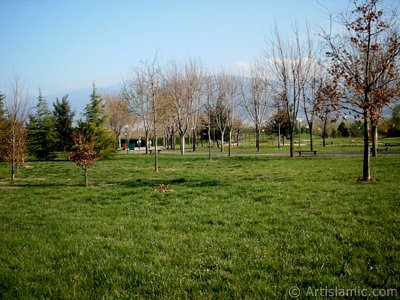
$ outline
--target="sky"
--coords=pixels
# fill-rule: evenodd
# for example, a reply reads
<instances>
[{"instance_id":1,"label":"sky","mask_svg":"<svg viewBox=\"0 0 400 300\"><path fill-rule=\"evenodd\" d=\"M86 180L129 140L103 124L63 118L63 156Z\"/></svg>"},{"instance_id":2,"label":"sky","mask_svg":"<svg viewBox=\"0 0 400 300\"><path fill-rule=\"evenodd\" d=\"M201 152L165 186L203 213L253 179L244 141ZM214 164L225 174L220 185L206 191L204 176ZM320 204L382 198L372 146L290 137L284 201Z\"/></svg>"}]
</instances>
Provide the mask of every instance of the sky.
<instances>
[{"instance_id":1,"label":"sky","mask_svg":"<svg viewBox=\"0 0 400 300\"><path fill-rule=\"evenodd\" d=\"M89 0L0 0L0 91L6 91L16 74L24 80L30 93L36 94L39 87L47 98L61 97L66 94L88 94L86 99L69 99L77 105L88 101L93 81L99 89L118 89L122 81L129 76L129 72L143 60L151 60L156 53L164 63L173 60L181 61L190 58L196 59L208 68L216 70L222 68L235 72L248 62L260 56L266 43L266 37L271 33L275 23L281 31L291 32L294 23L303 24L307 21L314 30L328 25L328 11L335 12L348 6L348 0ZM399 0L386 0L391 5Z\"/></svg>"}]
</instances>

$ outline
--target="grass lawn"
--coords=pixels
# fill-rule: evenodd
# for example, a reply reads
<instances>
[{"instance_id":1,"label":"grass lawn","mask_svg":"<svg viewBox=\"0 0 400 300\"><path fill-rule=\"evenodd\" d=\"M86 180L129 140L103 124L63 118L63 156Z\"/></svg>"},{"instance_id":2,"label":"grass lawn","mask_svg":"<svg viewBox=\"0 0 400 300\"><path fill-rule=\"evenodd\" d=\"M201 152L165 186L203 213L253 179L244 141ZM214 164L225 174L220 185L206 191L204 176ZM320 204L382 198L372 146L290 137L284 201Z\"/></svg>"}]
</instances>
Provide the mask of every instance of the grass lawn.
<instances>
[{"instance_id":1,"label":"grass lawn","mask_svg":"<svg viewBox=\"0 0 400 300\"><path fill-rule=\"evenodd\" d=\"M357 153L361 155L363 152L363 138L326 138L326 147L323 147L323 143L321 137L315 137L313 143L313 148L319 152L317 153ZM269 154L278 154L289 156L289 140L285 140L284 146L282 143L280 149L278 149L278 142L277 138L273 139L261 139L260 148L260 154L266 153ZM233 155L242 154L256 153L255 140L251 139L250 141L246 139L239 144L238 147L236 143L232 143L232 151ZM378 152L387 153L391 153L393 152L400 153L400 146L396 146L388 147L387 152L386 150L385 143L395 144L400 143L400 138L386 138L380 137L378 144ZM299 147L297 135L294 141L294 151L303 150L310 150L310 140L308 134L303 134L302 137L300 146ZM203 144L199 143L195 150L198 152L208 152L208 143L203 141ZM220 154L221 152L216 143L212 148L212 153ZM185 150L187 152L192 152L192 145L186 145ZM224 155L228 154L228 142L225 142ZM180 153L179 147L179 143L177 143L175 152Z\"/></svg>"},{"instance_id":2,"label":"grass lawn","mask_svg":"<svg viewBox=\"0 0 400 300\"><path fill-rule=\"evenodd\" d=\"M221 157L208 161L206 156L163 155L159 157L160 173L153 173L152 157L144 155L117 155L96 164L90 172L89 179L93 185L88 188L83 187L83 172L71 162L30 162L22 168L15 183L11 185L5 164L0 165L0 299L64 298L89 299L105 298L172 299L238 299L274 299L289 298L289 287L298 286L304 298L309 288L397 289L400 295L400 155L372 158L372 173L378 180L368 184L356 182L361 175L362 157L315 157L303 158L236 156L231 158ZM159 184L166 184L168 192L159 192Z\"/></svg>"}]
</instances>

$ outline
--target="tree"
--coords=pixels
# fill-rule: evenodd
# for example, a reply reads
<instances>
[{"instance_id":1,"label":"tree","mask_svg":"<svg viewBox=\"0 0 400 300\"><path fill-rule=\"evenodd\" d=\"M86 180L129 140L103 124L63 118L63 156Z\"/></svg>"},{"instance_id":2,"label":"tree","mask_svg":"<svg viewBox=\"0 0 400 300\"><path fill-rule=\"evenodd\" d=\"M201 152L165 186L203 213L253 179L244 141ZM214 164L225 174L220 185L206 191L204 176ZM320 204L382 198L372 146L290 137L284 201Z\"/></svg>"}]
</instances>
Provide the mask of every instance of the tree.
<instances>
[{"instance_id":1,"label":"tree","mask_svg":"<svg viewBox=\"0 0 400 300\"><path fill-rule=\"evenodd\" d=\"M200 101L200 94L202 86L203 75L203 71L201 67L193 61L189 61L180 66L174 62L165 78L165 87L167 88L172 104L173 115L175 119L175 123L180 139L180 147L181 155L184 155L185 151L185 136L191 123L192 117L198 107L195 102Z\"/></svg>"},{"instance_id":2,"label":"tree","mask_svg":"<svg viewBox=\"0 0 400 300\"><path fill-rule=\"evenodd\" d=\"M29 130L28 139L30 148L30 152L39 160L52 160L56 157L55 153L57 141L55 122L55 119L49 108L47 103L40 89L39 90L39 94L37 100L36 110L34 114L29 117Z\"/></svg>"},{"instance_id":3,"label":"tree","mask_svg":"<svg viewBox=\"0 0 400 300\"><path fill-rule=\"evenodd\" d=\"M152 62L145 61L144 65L144 69L145 75L147 79L147 85L149 89L150 94L151 114L153 127L154 143L154 172L158 172L158 163L157 138L158 124L161 117L159 113L161 100L161 95L160 91L161 87L161 72L157 62L157 56L155 56Z\"/></svg>"},{"instance_id":4,"label":"tree","mask_svg":"<svg viewBox=\"0 0 400 300\"><path fill-rule=\"evenodd\" d=\"M205 81L205 89L206 107L205 105L206 111L206 116L204 117L206 126L207 128L208 150L208 158L210 161L212 157L211 154L211 145L212 141L211 137L212 125L213 124L212 119L212 113L214 109L215 103L215 93L214 84L212 76L206 76Z\"/></svg>"},{"instance_id":5,"label":"tree","mask_svg":"<svg viewBox=\"0 0 400 300\"><path fill-rule=\"evenodd\" d=\"M151 109L151 97L146 82L146 78L144 73L139 69L135 69L132 74L131 79L124 81L123 88L123 95L124 99L128 102L129 110L132 115L137 118L144 130L145 134L145 144L146 154L148 154L149 137L152 126Z\"/></svg>"},{"instance_id":6,"label":"tree","mask_svg":"<svg viewBox=\"0 0 400 300\"><path fill-rule=\"evenodd\" d=\"M322 133L321 133L323 141L323 147L326 147L327 127L328 123L335 123L338 117L338 112L340 108L337 102L342 98L343 94L339 89L337 85L337 81L329 76L328 76L320 81L316 94L317 105L316 106L316 112L319 118L323 123ZM336 115L332 114L336 111Z\"/></svg>"},{"instance_id":7,"label":"tree","mask_svg":"<svg viewBox=\"0 0 400 300\"><path fill-rule=\"evenodd\" d=\"M84 183L86 187L89 186L88 176L88 172L90 168L94 165L96 161L101 158L96 154L95 149L95 141L91 141L81 132L76 132L73 137L74 143L73 151L69 158L70 160L74 162L79 166L83 168L84 172Z\"/></svg>"},{"instance_id":8,"label":"tree","mask_svg":"<svg viewBox=\"0 0 400 300\"><path fill-rule=\"evenodd\" d=\"M312 69L310 73L310 81L306 82L305 86L303 90L303 106L305 118L307 122L309 130L310 146L310 150L312 151L314 150L313 135L313 130L315 118L318 116L319 105L318 96L319 89L323 83L324 79L324 73L320 65L320 63L316 63Z\"/></svg>"},{"instance_id":9,"label":"tree","mask_svg":"<svg viewBox=\"0 0 400 300\"><path fill-rule=\"evenodd\" d=\"M228 131L229 149L228 156L231 156L231 151L232 135L234 115L235 100L237 95L237 83L234 77L229 75L224 72L219 73L221 74L216 75L214 80L216 89L215 94L215 103L214 114L215 122L221 134L221 152L225 151L224 150L224 138L226 131Z\"/></svg>"},{"instance_id":10,"label":"tree","mask_svg":"<svg viewBox=\"0 0 400 300\"><path fill-rule=\"evenodd\" d=\"M284 144L284 140L285 136L287 138L289 134L289 125L287 119L287 114L284 109L281 109L275 114L271 117L270 122L270 123L267 129L270 133L274 133L278 135L278 148L280 148L281 138L282 136L283 146Z\"/></svg>"},{"instance_id":11,"label":"tree","mask_svg":"<svg viewBox=\"0 0 400 300\"><path fill-rule=\"evenodd\" d=\"M85 140L90 143L94 143L94 150L96 154L99 158L103 158L109 155L114 149L114 144L115 138L110 130L106 129L107 118L104 101L101 96L97 93L95 85L93 83L93 89L92 93L90 97L90 102L86 105L84 115L84 120L80 120L78 123L78 130L85 136Z\"/></svg>"},{"instance_id":12,"label":"tree","mask_svg":"<svg viewBox=\"0 0 400 300\"><path fill-rule=\"evenodd\" d=\"M104 95L105 103L105 108L108 118L108 126L113 132L116 138L115 147L116 149L121 147L120 138L122 130L125 125L129 125L133 126L134 120L129 113L129 107L128 103L122 95Z\"/></svg>"},{"instance_id":13,"label":"tree","mask_svg":"<svg viewBox=\"0 0 400 300\"><path fill-rule=\"evenodd\" d=\"M341 137L348 137L349 135L349 130L343 120L339 125L337 130L338 132Z\"/></svg>"},{"instance_id":14,"label":"tree","mask_svg":"<svg viewBox=\"0 0 400 300\"><path fill-rule=\"evenodd\" d=\"M364 156L361 181L372 181L370 170L370 130L369 126L372 119L376 118L382 108L392 101L400 89L398 62L400 52L399 35L396 24L397 19L394 15L389 17L385 15L383 10L379 8L380 0L352 0L354 8L348 15L342 13L341 22L346 31L341 35L334 35L330 33L324 33L324 37L328 47L327 55L332 61L331 73L346 89L347 94L341 100L342 107L360 113L363 117Z\"/></svg>"},{"instance_id":15,"label":"tree","mask_svg":"<svg viewBox=\"0 0 400 300\"><path fill-rule=\"evenodd\" d=\"M4 126L1 137L0 149L3 154L3 160L11 165L11 179L14 180L20 166L24 164L27 152L27 131L26 122L29 114L27 97L24 95L25 89L18 76L15 77L10 89L10 96L6 98L6 117L3 124Z\"/></svg>"},{"instance_id":16,"label":"tree","mask_svg":"<svg viewBox=\"0 0 400 300\"><path fill-rule=\"evenodd\" d=\"M3 141L3 135L6 129L6 107L5 109L6 102L5 104L6 99L5 95L0 91L0 143L4 142ZM3 160L4 153L0 144L0 160Z\"/></svg>"},{"instance_id":17,"label":"tree","mask_svg":"<svg viewBox=\"0 0 400 300\"><path fill-rule=\"evenodd\" d=\"M72 152L69 156L69 159L84 169L85 175L85 186L88 186L88 171L97 161L102 159L109 155L114 149L114 144L115 138L112 132L105 128L107 120L102 97L97 93L95 85L93 83L93 91L90 97L90 102L85 106L84 119L78 122L78 127L73 135L74 145L72 148Z\"/></svg>"},{"instance_id":18,"label":"tree","mask_svg":"<svg viewBox=\"0 0 400 300\"><path fill-rule=\"evenodd\" d=\"M271 75L274 79L272 86L276 99L282 103L282 107L286 113L289 127L290 151L290 157L294 157L294 135L300 103L303 95L306 83L309 82L310 72L314 65L313 48L312 42L308 30L306 36L305 41L301 41L299 32L295 28L293 37L289 43L285 44L276 26L271 43L271 48L267 56L270 68Z\"/></svg>"},{"instance_id":19,"label":"tree","mask_svg":"<svg viewBox=\"0 0 400 300\"><path fill-rule=\"evenodd\" d=\"M6 99L5 95L0 91L0 121L5 119L6 115L6 107L5 109L6 102L5 104Z\"/></svg>"},{"instance_id":20,"label":"tree","mask_svg":"<svg viewBox=\"0 0 400 300\"><path fill-rule=\"evenodd\" d=\"M399 104L394 107L392 112L392 116L390 119L391 123L391 127L389 130L388 135L393 136L400 136L400 104Z\"/></svg>"},{"instance_id":21,"label":"tree","mask_svg":"<svg viewBox=\"0 0 400 300\"><path fill-rule=\"evenodd\" d=\"M55 121L55 127L57 138L57 151L70 151L74 144L73 137L74 132L73 123L75 112L71 108L70 103L68 99L68 94L62 97L61 101L57 98L53 105L53 114Z\"/></svg>"},{"instance_id":22,"label":"tree","mask_svg":"<svg viewBox=\"0 0 400 300\"><path fill-rule=\"evenodd\" d=\"M165 94L161 93L162 88L161 77L161 70L157 61L157 55L155 55L152 61L143 61L141 67L134 70L133 78L131 80L124 83L123 93L124 97L128 102L132 113L138 117L142 122L145 131L146 147L146 155L148 152L149 136L151 129L153 129L154 143L154 171L158 172L158 158L157 143L158 125L163 116L160 113L162 101Z\"/></svg>"},{"instance_id":23,"label":"tree","mask_svg":"<svg viewBox=\"0 0 400 300\"><path fill-rule=\"evenodd\" d=\"M245 78L242 82L241 89L241 93L240 91L242 101L255 127L256 131L256 148L258 153L260 149L260 137L261 127L265 120L267 112L268 106L268 98L269 90L268 92L269 85L267 81L267 77L265 73L266 70L260 64L256 63L252 65L251 70L250 78Z\"/></svg>"}]
</instances>

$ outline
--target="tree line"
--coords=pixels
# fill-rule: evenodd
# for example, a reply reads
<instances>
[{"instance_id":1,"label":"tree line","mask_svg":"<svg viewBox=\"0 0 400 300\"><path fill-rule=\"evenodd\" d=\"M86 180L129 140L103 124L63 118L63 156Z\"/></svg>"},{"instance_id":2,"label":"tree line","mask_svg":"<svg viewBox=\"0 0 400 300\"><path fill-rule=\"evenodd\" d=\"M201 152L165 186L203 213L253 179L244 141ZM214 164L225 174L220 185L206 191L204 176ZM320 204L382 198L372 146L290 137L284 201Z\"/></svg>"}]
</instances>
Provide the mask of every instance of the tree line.
<instances>
[{"instance_id":1,"label":"tree line","mask_svg":"<svg viewBox=\"0 0 400 300\"><path fill-rule=\"evenodd\" d=\"M54 110L50 111L40 91L35 112L28 118L26 108L13 106L22 103L20 92L13 90L9 107L3 114L3 119L2 157L16 169L23 162L26 145L22 145L24 139L30 141L30 152L40 159L51 159L54 151L76 151L70 158L85 168L85 175L90 165L116 147L123 128L128 122L136 122L143 130L147 154L150 136L156 141L161 133L171 148L175 147L175 137L179 137L181 154L185 155L185 138L190 134L195 142L199 126L203 138L207 140L211 160L211 145L217 133L222 152L227 138L229 156L231 152L232 136L244 121L253 125L256 133L256 150L260 151L260 135L262 127L271 115L278 133L278 146L284 133L289 139L289 155L293 158L296 127L300 117L305 118L310 134L310 147L313 151L313 127L317 119L322 120L324 137L328 124L344 115L356 117L362 122L364 152L362 180L371 181L370 166L371 147L370 140L372 136L372 156L376 155L378 142L377 130L384 108L400 98L400 73L399 69L400 45L398 22L395 13L383 10L383 0L350 0L352 9L332 17L332 21L342 26L342 31L321 30L317 36L312 34L308 26L303 33L296 26L290 36L284 36L276 25L267 41L262 58L249 64L248 69L241 74L232 74L223 70L219 72L210 72L197 61L189 59L185 61L161 64L157 55L135 67L128 78L124 80L121 94L101 98L94 86L90 102L85 109L84 118L79 121L76 129L72 128L73 113L68 105L67 96L53 104ZM154 169L158 170L157 150L155 152ZM9 143L18 150L11 153L7 149Z\"/></svg>"},{"instance_id":2,"label":"tree line","mask_svg":"<svg viewBox=\"0 0 400 300\"><path fill-rule=\"evenodd\" d=\"M83 168L85 172L85 185L88 185L88 170L96 161L106 156L114 150L115 140L112 130L106 128L107 116L103 100L93 84L93 91L90 97L90 102L86 105L82 120L78 120L77 125L73 126L75 113L72 109L67 95L53 102L53 110L50 109L40 89L34 113L29 113L28 101L24 93L24 88L20 80L16 78L12 87L12 92L8 98L0 92L0 158L11 165L11 179L14 180L20 166L24 163L29 153L39 160L51 160L56 158L56 152L62 152L67 153L67 158Z\"/></svg>"}]
</instances>

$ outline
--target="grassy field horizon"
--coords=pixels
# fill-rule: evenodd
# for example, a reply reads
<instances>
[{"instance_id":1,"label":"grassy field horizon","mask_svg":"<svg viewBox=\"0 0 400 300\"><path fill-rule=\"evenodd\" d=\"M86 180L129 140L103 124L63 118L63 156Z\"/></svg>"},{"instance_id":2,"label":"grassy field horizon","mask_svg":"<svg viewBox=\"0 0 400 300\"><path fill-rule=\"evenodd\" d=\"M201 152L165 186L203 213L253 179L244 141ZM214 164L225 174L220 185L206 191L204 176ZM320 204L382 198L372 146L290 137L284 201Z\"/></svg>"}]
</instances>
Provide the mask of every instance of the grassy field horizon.
<instances>
[{"instance_id":1,"label":"grassy field horizon","mask_svg":"<svg viewBox=\"0 0 400 300\"><path fill-rule=\"evenodd\" d=\"M70 161L43 162L31 160L21 169L16 181L11 184L5 164L0 165L0 299L58 298L65 299L77 298L192 299L290 299L293 286L299 289L301 298L306 298L307 289L327 288L381 290L400 291L400 249L399 192L400 156L383 156L372 159L372 174L377 180L368 184L357 181L361 174L362 157L319 157L299 158L250 156L216 157L210 161L204 156L159 155L159 173L153 173L153 159L151 155L136 154L132 155L115 155L96 164L89 172L90 188L83 187L83 172Z\"/></svg>"}]
</instances>

